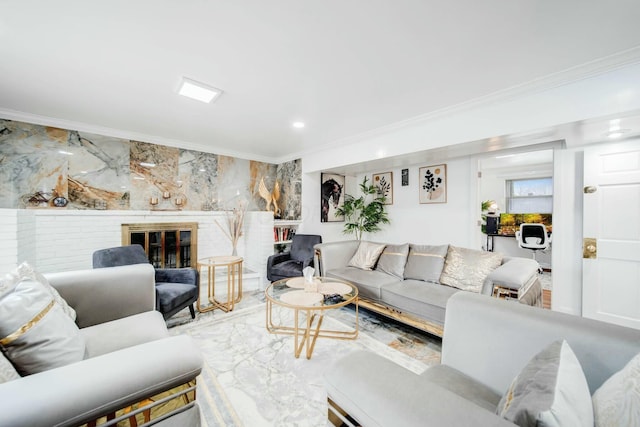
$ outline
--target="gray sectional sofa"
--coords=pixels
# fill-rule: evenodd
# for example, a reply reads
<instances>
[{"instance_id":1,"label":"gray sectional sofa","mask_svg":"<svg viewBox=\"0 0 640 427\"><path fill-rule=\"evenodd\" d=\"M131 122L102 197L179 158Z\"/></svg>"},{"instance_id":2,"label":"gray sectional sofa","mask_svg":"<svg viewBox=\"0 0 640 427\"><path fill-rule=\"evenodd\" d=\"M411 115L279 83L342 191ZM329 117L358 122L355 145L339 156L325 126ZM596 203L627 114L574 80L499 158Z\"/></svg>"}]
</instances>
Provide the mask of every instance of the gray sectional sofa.
<instances>
[{"instance_id":1,"label":"gray sectional sofa","mask_svg":"<svg viewBox=\"0 0 640 427\"><path fill-rule=\"evenodd\" d=\"M350 240L315 245L315 265L319 267L319 275L338 278L351 282L359 288L359 305L438 336L442 336L447 300L459 291L471 291L492 296L504 296L518 300L527 305L541 306L542 290L538 275L539 265L534 260L525 258L505 257L499 254L447 245L421 245L411 244L395 245L365 241Z\"/></svg>"},{"instance_id":2,"label":"gray sectional sofa","mask_svg":"<svg viewBox=\"0 0 640 427\"><path fill-rule=\"evenodd\" d=\"M324 375L329 407L329 420L337 426L396 427L431 426L482 427L515 426L511 420L496 413L514 378L526 376L524 368L534 356L554 342L564 339L575 355L586 382L583 386L582 399L574 399L567 393L571 408L556 408L558 417L565 415L574 408L587 408L593 401L592 412L595 419L606 418L607 422L596 425L637 425L639 410L631 388L637 383L637 370L640 347L640 331L570 315L480 296L461 291L449 299L443 336L441 363L417 374L379 355L366 351L358 351L345 356L327 369ZM569 369L563 371L564 377L550 375L550 369L544 368L545 375L532 378L530 392L545 394L535 399L524 393L513 393L514 400L519 398L518 410L527 410L530 415L545 408L543 404L562 405L563 399L547 395L555 389L561 390L580 385L568 375ZM539 380L557 379L553 387L539 387ZM595 425L590 423L557 422L548 425ZM534 416L519 425L536 425ZM626 380L621 372L626 370L629 376Z\"/></svg>"},{"instance_id":3,"label":"gray sectional sofa","mask_svg":"<svg viewBox=\"0 0 640 427\"><path fill-rule=\"evenodd\" d=\"M125 408L134 410L122 416L125 420L139 411L139 418L144 418L140 402L154 407L163 403L153 397L159 394L175 396L175 401L185 405L167 405L162 409L151 409L151 420L143 425L195 427L200 425L200 411L195 399L195 380L202 368L202 356L194 341L188 336L170 336L162 315L156 310L154 268L149 264L126 266L48 274L44 276L62 298L61 304L68 304L75 312L76 335L72 338L51 337L60 333L59 322L61 314L57 301L50 303L53 308L27 323L30 327L20 329L23 343L12 350L3 346L0 363L0 425L19 427L77 426L105 417L120 416ZM38 372L25 374L15 360L21 350L21 361L30 355L26 344L30 340L33 345L45 345L44 362L53 364L58 354L47 342L58 341L67 347L73 342L79 342L82 348L77 361L70 363L57 363L51 367L41 367ZM15 288L5 287L0 279L0 293L1 315L6 315L9 309L16 308L22 312L41 302L32 295L43 295L43 287L30 281L19 281ZM8 361L10 356L17 367L13 371ZM17 306L21 301L30 302L26 307ZM53 295L43 296L50 301Z\"/></svg>"}]
</instances>

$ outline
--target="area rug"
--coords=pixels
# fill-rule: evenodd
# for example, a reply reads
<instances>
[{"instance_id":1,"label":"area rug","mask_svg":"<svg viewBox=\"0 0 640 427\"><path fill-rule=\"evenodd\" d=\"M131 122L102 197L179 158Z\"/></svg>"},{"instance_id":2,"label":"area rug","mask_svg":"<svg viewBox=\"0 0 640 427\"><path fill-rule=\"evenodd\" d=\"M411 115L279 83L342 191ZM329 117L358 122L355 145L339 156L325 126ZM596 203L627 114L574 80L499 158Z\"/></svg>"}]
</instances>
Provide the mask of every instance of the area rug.
<instances>
[{"instance_id":1,"label":"area rug","mask_svg":"<svg viewBox=\"0 0 640 427\"><path fill-rule=\"evenodd\" d=\"M298 360L293 356L293 336L268 334L265 327L265 305L261 304L228 313L216 312L214 316L171 328L171 334L185 333L193 337L203 353L204 363L202 374L198 381L198 398L203 414L203 425L208 427L219 426L244 426L248 427L265 426L325 426L327 417L326 394L321 376L339 358L353 351L363 349L382 355L417 373L424 371L431 364L438 362L438 357L430 357L419 360L375 338L362 328L357 340L318 339L311 360L306 359L303 354ZM353 316L348 311L341 313L337 310L335 316L325 316L323 326L334 329L347 329L353 327ZM283 321L292 321L291 310L279 309L273 313Z\"/></svg>"}]
</instances>

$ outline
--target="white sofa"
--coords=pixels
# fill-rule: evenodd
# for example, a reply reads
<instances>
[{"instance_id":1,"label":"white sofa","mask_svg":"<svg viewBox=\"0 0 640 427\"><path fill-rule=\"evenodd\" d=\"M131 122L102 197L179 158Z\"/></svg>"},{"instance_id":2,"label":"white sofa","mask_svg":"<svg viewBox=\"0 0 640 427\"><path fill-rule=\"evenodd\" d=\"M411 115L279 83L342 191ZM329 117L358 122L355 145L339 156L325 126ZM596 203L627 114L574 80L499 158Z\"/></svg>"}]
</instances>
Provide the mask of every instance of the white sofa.
<instances>
[{"instance_id":1,"label":"white sofa","mask_svg":"<svg viewBox=\"0 0 640 427\"><path fill-rule=\"evenodd\" d=\"M387 249L393 247L394 255L400 245L387 245L383 243L349 240L315 245L315 265L319 267L319 274L348 281L358 287L360 306L377 312L438 336L442 336L447 300L461 289L440 284L441 276L446 263L452 255L452 247L448 245L429 246L423 245L403 245L411 248L404 259L401 255L394 275L380 268ZM457 247L456 253L463 251L467 254L465 271L476 272L487 257L497 259L499 264L484 276L478 278L481 282L480 293L492 296L499 290L527 305L542 306L542 288L538 276L538 263L528 258L506 257L488 252ZM387 246L376 264L370 271L348 265L362 243ZM416 259L439 260L430 264L410 260L416 248ZM434 253L424 253L420 256L419 250L432 251Z\"/></svg>"},{"instance_id":2,"label":"white sofa","mask_svg":"<svg viewBox=\"0 0 640 427\"><path fill-rule=\"evenodd\" d=\"M358 351L346 356L327 369L324 377L329 403L329 418L335 426L404 427L454 426L459 427L506 427L515 425L495 413L499 401L514 379L533 356L554 341L565 339L579 361L588 386L587 393L592 394L611 376L624 368L626 364L640 352L640 331L583 318L465 292L460 292L450 298L447 309L442 348L441 365L430 367L418 375L383 357L367 351ZM622 392L613 396L622 401Z\"/></svg>"},{"instance_id":3,"label":"white sofa","mask_svg":"<svg viewBox=\"0 0 640 427\"><path fill-rule=\"evenodd\" d=\"M202 366L202 355L189 336L169 336L163 317L155 308L155 295L154 268L149 264L56 273L45 275L49 282L77 313L76 322L87 346L84 360L22 377L0 384L0 425L18 427L77 426L116 412L163 392L173 389L177 395L194 386ZM200 426L200 412L196 402L192 401L151 421L148 425L167 426Z\"/></svg>"}]
</instances>

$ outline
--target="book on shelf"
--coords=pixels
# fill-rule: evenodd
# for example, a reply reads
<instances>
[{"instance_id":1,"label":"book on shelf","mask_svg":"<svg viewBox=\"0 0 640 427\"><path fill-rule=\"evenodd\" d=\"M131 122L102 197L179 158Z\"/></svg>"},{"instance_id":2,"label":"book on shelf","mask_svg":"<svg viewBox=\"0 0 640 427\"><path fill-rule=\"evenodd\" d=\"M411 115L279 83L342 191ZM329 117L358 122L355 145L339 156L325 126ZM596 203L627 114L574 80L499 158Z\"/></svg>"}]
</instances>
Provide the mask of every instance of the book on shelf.
<instances>
[{"instance_id":1,"label":"book on shelf","mask_svg":"<svg viewBox=\"0 0 640 427\"><path fill-rule=\"evenodd\" d=\"M277 242L288 241L292 239L293 235L295 235L296 229L295 227L274 227L274 241Z\"/></svg>"}]
</instances>

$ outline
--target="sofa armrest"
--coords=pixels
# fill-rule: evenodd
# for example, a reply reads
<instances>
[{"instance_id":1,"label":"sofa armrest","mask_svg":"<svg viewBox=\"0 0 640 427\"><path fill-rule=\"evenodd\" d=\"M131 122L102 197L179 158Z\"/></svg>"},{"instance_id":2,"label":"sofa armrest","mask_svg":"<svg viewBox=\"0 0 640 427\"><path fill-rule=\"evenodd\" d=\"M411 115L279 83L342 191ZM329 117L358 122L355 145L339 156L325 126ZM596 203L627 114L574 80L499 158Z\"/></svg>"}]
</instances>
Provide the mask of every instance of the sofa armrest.
<instances>
[{"instance_id":1,"label":"sofa armrest","mask_svg":"<svg viewBox=\"0 0 640 427\"><path fill-rule=\"evenodd\" d=\"M136 314L155 310L155 290L154 267L149 264L137 264L132 265L44 274L46 278L58 291L68 304L76 310L77 316L76 322L80 328L87 327Z\"/></svg>"},{"instance_id":2,"label":"sofa armrest","mask_svg":"<svg viewBox=\"0 0 640 427\"><path fill-rule=\"evenodd\" d=\"M358 248L360 241L356 240L351 240L347 241L344 241L325 243L314 245L316 262L315 264L319 269L319 274L324 275L329 271L346 267Z\"/></svg>"},{"instance_id":3,"label":"sofa armrest","mask_svg":"<svg viewBox=\"0 0 640 427\"><path fill-rule=\"evenodd\" d=\"M537 262L532 259L522 258L506 258L502 265L491 272L487 277L483 285L482 293L488 295L492 295L494 286L497 285L517 291L531 284L537 278L539 266Z\"/></svg>"},{"instance_id":4,"label":"sofa armrest","mask_svg":"<svg viewBox=\"0 0 640 427\"><path fill-rule=\"evenodd\" d=\"M83 361L0 384L0 411L3 425L37 427L53 426L76 426L110 413L192 380L200 373L202 365L202 355L191 338L183 335L163 339L132 347Z\"/></svg>"},{"instance_id":5,"label":"sofa armrest","mask_svg":"<svg viewBox=\"0 0 640 427\"><path fill-rule=\"evenodd\" d=\"M407 427L452 426L466 427L477 426L513 427L513 424L469 401L447 390L379 355L366 351L358 351L347 355L326 372L324 376L328 397L362 425L372 427L387 427L403 426Z\"/></svg>"}]
</instances>

